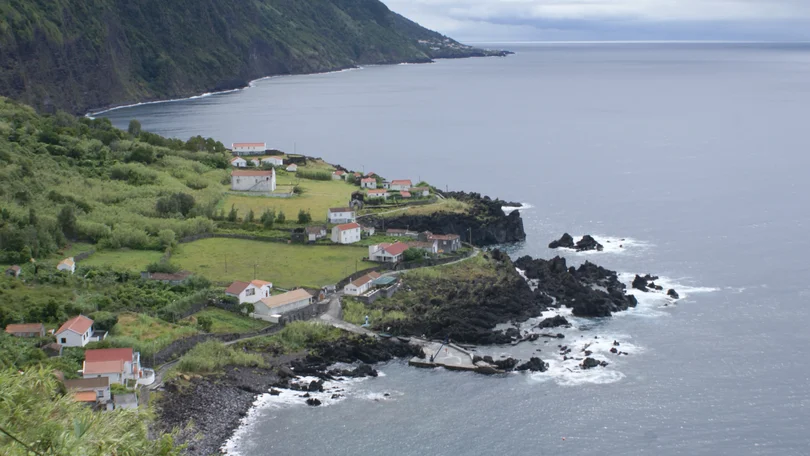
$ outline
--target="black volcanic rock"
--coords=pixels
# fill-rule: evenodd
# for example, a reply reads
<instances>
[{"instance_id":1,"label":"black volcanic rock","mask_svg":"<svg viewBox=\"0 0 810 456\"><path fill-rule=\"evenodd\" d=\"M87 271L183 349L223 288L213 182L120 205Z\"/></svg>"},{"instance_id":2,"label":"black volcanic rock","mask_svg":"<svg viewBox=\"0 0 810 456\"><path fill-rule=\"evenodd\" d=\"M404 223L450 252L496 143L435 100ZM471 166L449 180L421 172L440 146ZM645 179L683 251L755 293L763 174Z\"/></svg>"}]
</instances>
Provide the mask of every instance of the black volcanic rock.
<instances>
[{"instance_id":1,"label":"black volcanic rock","mask_svg":"<svg viewBox=\"0 0 810 456\"><path fill-rule=\"evenodd\" d=\"M590 250L603 251L603 246L599 243L590 235L585 235L582 239L575 244L574 248L578 251L592 251Z\"/></svg>"},{"instance_id":2,"label":"black volcanic rock","mask_svg":"<svg viewBox=\"0 0 810 456\"><path fill-rule=\"evenodd\" d=\"M645 278L638 275L635 275L635 276L631 284L632 288L640 290L646 292L648 291L647 284L648 286L648 282Z\"/></svg>"},{"instance_id":3,"label":"black volcanic rock","mask_svg":"<svg viewBox=\"0 0 810 456\"><path fill-rule=\"evenodd\" d=\"M525 371L527 370L535 372L545 372L548 368L548 364L544 362L539 358L533 356L530 360L524 363L517 366L515 370L521 371Z\"/></svg>"},{"instance_id":4,"label":"black volcanic rock","mask_svg":"<svg viewBox=\"0 0 810 456\"><path fill-rule=\"evenodd\" d=\"M551 242L548 247L552 249L561 248L569 248L573 249L575 245L573 237L569 233L564 233L560 239Z\"/></svg>"},{"instance_id":5,"label":"black volcanic rock","mask_svg":"<svg viewBox=\"0 0 810 456\"><path fill-rule=\"evenodd\" d=\"M565 317L561 316L562 315L558 315L553 317L542 320L536 327L541 329L546 328L551 328L561 326L570 326L570 324Z\"/></svg>"},{"instance_id":6,"label":"black volcanic rock","mask_svg":"<svg viewBox=\"0 0 810 456\"><path fill-rule=\"evenodd\" d=\"M557 305L564 305L571 308L575 316L598 317L609 316L614 312L625 310L638 304L634 296L625 294L626 286L619 281L616 272L596 265L587 261L578 268L568 267L564 258L556 257L550 260L536 259L526 256L515 261L515 265L522 270L528 279L535 279L537 283L536 294L554 298Z\"/></svg>"},{"instance_id":7,"label":"black volcanic rock","mask_svg":"<svg viewBox=\"0 0 810 456\"><path fill-rule=\"evenodd\" d=\"M672 298L675 299L679 299L680 297L678 293L674 289L670 289L667 291L667 295Z\"/></svg>"},{"instance_id":8,"label":"black volcanic rock","mask_svg":"<svg viewBox=\"0 0 810 456\"><path fill-rule=\"evenodd\" d=\"M584 369L588 369L600 366L602 364L594 358L588 357L583 360L583 361L580 366Z\"/></svg>"},{"instance_id":9,"label":"black volcanic rock","mask_svg":"<svg viewBox=\"0 0 810 456\"><path fill-rule=\"evenodd\" d=\"M319 406L321 405L321 401L316 398L308 398L306 401L307 405L312 406Z\"/></svg>"}]
</instances>

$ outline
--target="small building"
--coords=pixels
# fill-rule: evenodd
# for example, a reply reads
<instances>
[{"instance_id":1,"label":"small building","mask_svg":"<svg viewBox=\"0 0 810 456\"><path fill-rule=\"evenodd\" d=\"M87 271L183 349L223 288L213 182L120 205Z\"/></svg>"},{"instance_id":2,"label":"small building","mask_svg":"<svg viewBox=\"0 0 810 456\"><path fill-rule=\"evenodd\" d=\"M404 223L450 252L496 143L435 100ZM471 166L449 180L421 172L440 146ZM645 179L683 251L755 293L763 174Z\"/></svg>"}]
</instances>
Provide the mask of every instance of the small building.
<instances>
[{"instance_id":1,"label":"small building","mask_svg":"<svg viewBox=\"0 0 810 456\"><path fill-rule=\"evenodd\" d=\"M268 192L273 192L276 188L276 174L274 169L269 170L235 170L231 172L231 189L235 191Z\"/></svg>"},{"instance_id":2,"label":"small building","mask_svg":"<svg viewBox=\"0 0 810 456\"><path fill-rule=\"evenodd\" d=\"M137 394L133 393L128 393L126 394L115 394L113 401L115 409L137 409L139 405L138 398Z\"/></svg>"},{"instance_id":3,"label":"small building","mask_svg":"<svg viewBox=\"0 0 810 456\"><path fill-rule=\"evenodd\" d=\"M139 352L134 352L132 348L112 348L108 349L93 349L85 351L85 359L83 363L83 367L81 371L83 378L97 378L104 377L108 378L110 383L115 383L124 384L129 380L137 380L141 378L143 374L141 368Z\"/></svg>"},{"instance_id":4,"label":"small building","mask_svg":"<svg viewBox=\"0 0 810 456\"><path fill-rule=\"evenodd\" d=\"M21 272L22 271L20 266L16 265L13 265L6 269L5 274L12 277L16 278L20 276Z\"/></svg>"},{"instance_id":5,"label":"small building","mask_svg":"<svg viewBox=\"0 0 810 456\"><path fill-rule=\"evenodd\" d=\"M278 156L268 156L270 157L265 157L261 159L262 164L267 164L275 166L283 166L283 162L284 162L283 158Z\"/></svg>"},{"instance_id":6,"label":"small building","mask_svg":"<svg viewBox=\"0 0 810 456\"><path fill-rule=\"evenodd\" d=\"M400 197L406 199L412 198L411 197L411 193L407 191L401 191L400 193Z\"/></svg>"},{"instance_id":7,"label":"small building","mask_svg":"<svg viewBox=\"0 0 810 456\"><path fill-rule=\"evenodd\" d=\"M386 189L390 189L391 186L391 182L387 181L383 181L382 186L382 188Z\"/></svg>"},{"instance_id":8,"label":"small building","mask_svg":"<svg viewBox=\"0 0 810 456\"><path fill-rule=\"evenodd\" d=\"M265 320L271 320L271 316L280 315L298 310L309 306L312 302L313 297L310 293L303 289L299 289L262 299L255 303L255 308L254 312L251 316Z\"/></svg>"},{"instance_id":9,"label":"small building","mask_svg":"<svg viewBox=\"0 0 810 456\"><path fill-rule=\"evenodd\" d=\"M327 221L330 223L335 224L348 223L355 222L356 218L356 214L355 210L349 207L340 207L336 208L328 208Z\"/></svg>"},{"instance_id":10,"label":"small building","mask_svg":"<svg viewBox=\"0 0 810 456\"><path fill-rule=\"evenodd\" d=\"M384 232L387 236L398 237L405 237L418 238L419 233L411 231L404 229L388 229Z\"/></svg>"},{"instance_id":11,"label":"small building","mask_svg":"<svg viewBox=\"0 0 810 456\"><path fill-rule=\"evenodd\" d=\"M336 180L340 180L345 178L346 172L342 170L337 170L332 173L332 179Z\"/></svg>"},{"instance_id":12,"label":"small building","mask_svg":"<svg viewBox=\"0 0 810 456\"><path fill-rule=\"evenodd\" d=\"M390 185L390 190L403 191L409 191L412 185L411 180L404 179L406 180L393 180Z\"/></svg>"},{"instance_id":13,"label":"small building","mask_svg":"<svg viewBox=\"0 0 810 456\"><path fill-rule=\"evenodd\" d=\"M188 271L181 271L174 273L158 273L160 272L151 273L147 271L143 271L141 274L141 278L145 280L158 281L165 284L176 285L182 284L194 275Z\"/></svg>"},{"instance_id":14,"label":"small building","mask_svg":"<svg viewBox=\"0 0 810 456\"><path fill-rule=\"evenodd\" d=\"M263 154L267 150L266 143L232 143L232 153L236 155L259 155Z\"/></svg>"},{"instance_id":15,"label":"small building","mask_svg":"<svg viewBox=\"0 0 810 456\"><path fill-rule=\"evenodd\" d=\"M415 249L422 250L427 253L436 255L439 251L438 242L439 241L434 240L430 241L412 241L406 242L409 248L413 248Z\"/></svg>"},{"instance_id":16,"label":"small building","mask_svg":"<svg viewBox=\"0 0 810 456\"><path fill-rule=\"evenodd\" d=\"M332 229L331 238L332 242L342 244L350 244L361 240L361 229L359 224L354 222L334 226Z\"/></svg>"},{"instance_id":17,"label":"small building","mask_svg":"<svg viewBox=\"0 0 810 456\"><path fill-rule=\"evenodd\" d=\"M251 158L250 161L254 167L261 167L262 163L262 161L257 158Z\"/></svg>"},{"instance_id":18,"label":"small building","mask_svg":"<svg viewBox=\"0 0 810 456\"><path fill-rule=\"evenodd\" d=\"M434 234L428 231L419 234L418 240L423 241L437 241L439 252L449 253L457 251L461 246L461 237L457 234L450 234L440 235Z\"/></svg>"},{"instance_id":19,"label":"small building","mask_svg":"<svg viewBox=\"0 0 810 456\"><path fill-rule=\"evenodd\" d=\"M369 246L369 260L377 262L396 263L402 261L404 252L410 247L406 244L398 241L398 242L392 244L388 243L383 243L375 245Z\"/></svg>"},{"instance_id":20,"label":"small building","mask_svg":"<svg viewBox=\"0 0 810 456\"><path fill-rule=\"evenodd\" d=\"M70 272L72 275L75 271L75 262L73 257L69 257L64 259L57 264L57 270Z\"/></svg>"},{"instance_id":21,"label":"small building","mask_svg":"<svg viewBox=\"0 0 810 456\"><path fill-rule=\"evenodd\" d=\"M91 401L89 395L83 395L81 399L76 399L85 402L93 402L106 403L111 400L110 382L108 377L97 377L93 378L86 378L65 380L64 385L67 391L74 393L85 393L89 392L93 394Z\"/></svg>"},{"instance_id":22,"label":"small building","mask_svg":"<svg viewBox=\"0 0 810 456\"><path fill-rule=\"evenodd\" d=\"M381 276L378 272L371 272L358 278L344 286L344 293L353 296L359 296L371 289L373 281Z\"/></svg>"},{"instance_id":23,"label":"small building","mask_svg":"<svg viewBox=\"0 0 810 456\"><path fill-rule=\"evenodd\" d=\"M297 172L298 165L294 163L293 163L286 167L286 171L291 172Z\"/></svg>"},{"instance_id":24,"label":"small building","mask_svg":"<svg viewBox=\"0 0 810 456\"><path fill-rule=\"evenodd\" d=\"M10 324L5 328L5 332L13 336L18 337L32 338L35 337L45 337L46 333L44 325L41 323L30 323L26 324Z\"/></svg>"},{"instance_id":25,"label":"small building","mask_svg":"<svg viewBox=\"0 0 810 456\"><path fill-rule=\"evenodd\" d=\"M88 343L103 340L106 336L106 332L102 331L94 331L93 326L93 319L80 315L65 322L54 334L58 343L65 347L83 347Z\"/></svg>"},{"instance_id":26,"label":"small building","mask_svg":"<svg viewBox=\"0 0 810 456\"><path fill-rule=\"evenodd\" d=\"M365 177L367 178L362 178L360 184L361 184L361 188L376 189L377 187L377 181L375 178L371 177Z\"/></svg>"},{"instance_id":27,"label":"small building","mask_svg":"<svg viewBox=\"0 0 810 456\"><path fill-rule=\"evenodd\" d=\"M376 228L372 226L365 226L361 225L361 230L363 235L368 237L374 235L376 231Z\"/></svg>"},{"instance_id":28,"label":"small building","mask_svg":"<svg viewBox=\"0 0 810 456\"><path fill-rule=\"evenodd\" d=\"M54 342L52 342L42 347L43 352L49 357L58 357L62 355L63 348L62 345Z\"/></svg>"},{"instance_id":29,"label":"small building","mask_svg":"<svg viewBox=\"0 0 810 456\"><path fill-rule=\"evenodd\" d=\"M380 198L387 199L390 195L387 190L383 189L370 189L366 191L369 198Z\"/></svg>"},{"instance_id":30,"label":"small building","mask_svg":"<svg viewBox=\"0 0 810 456\"><path fill-rule=\"evenodd\" d=\"M425 197L429 196L430 192L430 191L429 187L411 187L409 191L413 195L417 196L418 197Z\"/></svg>"},{"instance_id":31,"label":"small building","mask_svg":"<svg viewBox=\"0 0 810 456\"><path fill-rule=\"evenodd\" d=\"M308 242L314 242L320 239L326 238L327 234L327 229L326 225L317 225L313 226L306 226L305 231Z\"/></svg>"},{"instance_id":32,"label":"small building","mask_svg":"<svg viewBox=\"0 0 810 456\"><path fill-rule=\"evenodd\" d=\"M232 296L238 298L240 304L247 303L254 303L263 298L269 297L273 286L272 283L260 280L254 280L250 282L235 281L226 289L225 294L228 296Z\"/></svg>"},{"instance_id":33,"label":"small building","mask_svg":"<svg viewBox=\"0 0 810 456\"><path fill-rule=\"evenodd\" d=\"M238 156L234 157L230 160L230 162L231 166L239 168L242 168L247 167L247 162L244 158Z\"/></svg>"}]
</instances>

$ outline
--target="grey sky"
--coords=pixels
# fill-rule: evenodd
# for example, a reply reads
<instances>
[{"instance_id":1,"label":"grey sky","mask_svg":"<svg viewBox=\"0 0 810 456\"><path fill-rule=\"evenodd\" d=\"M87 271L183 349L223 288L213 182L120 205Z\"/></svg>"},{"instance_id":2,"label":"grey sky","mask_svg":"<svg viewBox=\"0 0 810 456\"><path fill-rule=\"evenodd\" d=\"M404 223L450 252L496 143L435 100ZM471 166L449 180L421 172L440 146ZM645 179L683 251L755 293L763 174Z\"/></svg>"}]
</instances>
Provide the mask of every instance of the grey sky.
<instances>
[{"instance_id":1,"label":"grey sky","mask_svg":"<svg viewBox=\"0 0 810 456\"><path fill-rule=\"evenodd\" d=\"M461 40L474 41L499 40L629 40L635 39L732 40L810 40L810 0L383 0L390 8L423 25Z\"/></svg>"}]
</instances>

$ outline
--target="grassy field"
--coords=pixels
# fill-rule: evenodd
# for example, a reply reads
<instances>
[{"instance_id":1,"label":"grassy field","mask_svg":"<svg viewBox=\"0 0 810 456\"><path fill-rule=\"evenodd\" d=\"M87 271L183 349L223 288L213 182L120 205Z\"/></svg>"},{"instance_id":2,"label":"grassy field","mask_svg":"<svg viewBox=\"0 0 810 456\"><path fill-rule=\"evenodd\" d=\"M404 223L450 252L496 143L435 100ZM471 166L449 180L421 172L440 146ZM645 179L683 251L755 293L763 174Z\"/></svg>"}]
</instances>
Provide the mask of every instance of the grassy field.
<instances>
[{"instance_id":1,"label":"grassy field","mask_svg":"<svg viewBox=\"0 0 810 456\"><path fill-rule=\"evenodd\" d=\"M348 322L360 325L365 324L365 316L369 316L369 322L373 325L385 325L391 322L407 318L406 314L400 310L385 307L387 300L383 299L376 302L377 306L373 309L366 306L361 302L352 298L347 297L342 301L343 309L343 319Z\"/></svg>"},{"instance_id":2,"label":"grassy field","mask_svg":"<svg viewBox=\"0 0 810 456\"><path fill-rule=\"evenodd\" d=\"M370 268L371 263L361 262L362 258L367 255L367 248L343 246L309 246L235 239L211 238L183 244L176 249L172 257L172 262L187 270L201 274L213 281L228 282L236 280L251 280L254 276L254 264L256 264L256 278L271 281L275 286L286 288L297 286L318 287L334 283L358 269Z\"/></svg>"},{"instance_id":3,"label":"grassy field","mask_svg":"<svg viewBox=\"0 0 810 456\"><path fill-rule=\"evenodd\" d=\"M136 351L140 351L143 356L148 356L167 346L175 340L192 335L198 332L194 327L177 325L143 314L138 314L126 312L119 315L118 322L113 328L108 339L113 345L123 347L133 347Z\"/></svg>"},{"instance_id":4,"label":"grassy field","mask_svg":"<svg viewBox=\"0 0 810 456\"><path fill-rule=\"evenodd\" d=\"M257 196L245 196L229 194L224 198L220 207L228 212L232 205L236 207L240 219L252 209L257 218L267 209L273 209L277 212L283 211L289 221L296 221L300 209L311 211L313 222L322 222L326 221L328 207L343 207L347 205L351 197L351 193L359 188L342 181L321 181L302 179L297 183L305 192L301 195L297 195L290 198L276 198ZM297 182L293 176L279 174L278 181L278 187L291 185Z\"/></svg>"},{"instance_id":5,"label":"grassy field","mask_svg":"<svg viewBox=\"0 0 810 456\"><path fill-rule=\"evenodd\" d=\"M372 213L385 217L396 217L404 215L428 215L439 212L458 213L464 213L469 211L471 207L469 203L464 202L453 199L444 199L432 204L412 206L403 209L389 208L369 211Z\"/></svg>"},{"instance_id":6,"label":"grassy field","mask_svg":"<svg viewBox=\"0 0 810 456\"><path fill-rule=\"evenodd\" d=\"M120 250L109 250L97 252L85 260L78 263L79 266L108 266L117 269L137 271L143 271L148 264L159 261L163 253L158 251L138 250L122 249Z\"/></svg>"},{"instance_id":7,"label":"grassy field","mask_svg":"<svg viewBox=\"0 0 810 456\"><path fill-rule=\"evenodd\" d=\"M212 333L242 333L254 331L262 329L271 324L264 321L241 315L221 309L213 307L209 307L189 317L189 320L196 323L196 318L203 316L211 317L213 324L211 330Z\"/></svg>"}]
</instances>

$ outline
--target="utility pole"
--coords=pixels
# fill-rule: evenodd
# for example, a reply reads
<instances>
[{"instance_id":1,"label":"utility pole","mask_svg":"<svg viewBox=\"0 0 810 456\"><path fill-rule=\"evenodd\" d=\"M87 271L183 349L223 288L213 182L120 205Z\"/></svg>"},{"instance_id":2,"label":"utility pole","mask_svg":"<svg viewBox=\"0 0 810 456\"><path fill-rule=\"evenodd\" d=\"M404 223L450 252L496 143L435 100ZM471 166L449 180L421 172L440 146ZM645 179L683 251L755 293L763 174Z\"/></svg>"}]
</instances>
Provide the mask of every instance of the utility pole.
<instances>
[{"instance_id":1,"label":"utility pole","mask_svg":"<svg viewBox=\"0 0 810 456\"><path fill-rule=\"evenodd\" d=\"M257 264L258 263L254 262L254 275L253 279L256 280L256 270Z\"/></svg>"}]
</instances>

